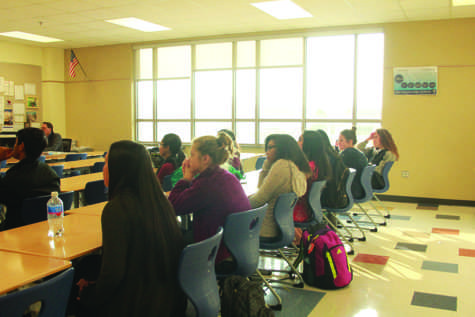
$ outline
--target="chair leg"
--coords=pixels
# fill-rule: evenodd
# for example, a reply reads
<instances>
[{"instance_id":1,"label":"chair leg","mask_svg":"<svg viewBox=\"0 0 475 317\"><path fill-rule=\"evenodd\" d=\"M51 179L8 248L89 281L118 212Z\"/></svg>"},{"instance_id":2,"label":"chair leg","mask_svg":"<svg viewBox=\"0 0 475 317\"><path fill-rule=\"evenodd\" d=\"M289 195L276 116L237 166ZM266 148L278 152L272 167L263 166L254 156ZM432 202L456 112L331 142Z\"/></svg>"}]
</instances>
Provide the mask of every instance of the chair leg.
<instances>
[{"instance_id":1,"label":"chair leg","mask_svg":"<svg viewBox=\"0 0 475 317\"><path fill-rule=\"evenodd\" d=\"M351 242L354 238L352 234L344 224L335 216L334 219L336 219L336 220L347 233L349 237L349 239ZM333 224L333 222L324 214L326 213L322 213L322 214L324 218L327 222L327 223L331 225L333 229L334 228L337 229L338 224Z\"/></svg>"},{"instance_id":2,"label":"chair leg","mask_svg":"<svg viewBox=\"0 0 475 317\"><path fill-rule=\"evenodd\" d=\"M391 218L390 212L382 202L377 196L376 194L373 194L373 197L377 200L381 207L385 210L386 214L386 215L383 216L386 218Z\"/></svg>"},{"instance_id":3,"label":"chair leg","mask_svg":"<svg viewBox=\"0 0 475 317\"><path fill-rule=\"evenodd\" d=\"M278 249L278 251L281 256L287 263L291 269L291 270L298 278L300 282L297 284L292 285L295 287L302 288L304 287L304 282L302 277L300 274L293 265L289 259L284 254L281 249Z\"/></svg>"},{"instance_id":4,"label":"chair leg","mask_svg":"<svg viewBox=\"0 0 475 317\"><path fill-rule=\"evenodd\" d=\"M346 236L341 233L341 232L333 223L329 222L325 215L324 216L324 217L327 221L329 225L337 234L342 239L350 246L350 251L346 252L351 255L354 254L354 247L351 241L353 241L353 238L347 239Z\"/></svg>"},{"instance_id":5,"label":"chair leg","mask_svg":"<svg viewBox=\"0 0 475 317\"><path fill-rule=\"evenodd\" d=\"M270 284L259 271L257 268L256 272L261 279L272 293L276 299L277 299L278 303L277 305L270 305L268 306L272 308L270 309L281 311L282 309L282 301L280 297L274 289Z\"/></svg>"},{"instance_id":6,"label":"chair leg","mask_svg":"<svg viewBox=\"0 0 475 317\"><path fill-rule=\"evenodd\" d=\"M369 220L372 225L373 225L373 229L370 229L370 231L375 232L377 231L377 225L374 221L373 219L362 206L361 204L357 203L357 204L360 209L366 216ZM383 222L385 223L381 225L385 225L387 223Z\"/></svg>"},{"instance_id":7,"label":"chair leg","mask_svg":"<svg viewBox=\"0 0 475 317\"><path fill-rule=\"evenodd\" d=\"M360 232L362 236L363 237L358 238L359 241L366 241L366 237L364 231L362 229L349 213L347 214L349 218L350 218L352 222L355 226Z\"/></svg>"}]
</instances>

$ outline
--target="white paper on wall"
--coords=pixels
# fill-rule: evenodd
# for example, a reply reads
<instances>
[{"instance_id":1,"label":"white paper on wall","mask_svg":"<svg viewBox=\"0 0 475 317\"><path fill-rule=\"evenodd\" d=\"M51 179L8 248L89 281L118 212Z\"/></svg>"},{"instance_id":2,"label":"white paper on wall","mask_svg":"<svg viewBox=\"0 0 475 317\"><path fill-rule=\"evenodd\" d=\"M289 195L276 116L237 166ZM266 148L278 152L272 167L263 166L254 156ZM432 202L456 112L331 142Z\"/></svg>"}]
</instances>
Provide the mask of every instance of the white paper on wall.
<instances>
[{"instance_id":1,"label":"white paper on wall","mask_svg":"<svg viewBox=\"0 0 475 317\"><path fill-rule=\"evenodd\" d=\"M14 81L9 81L8 94L6 95L10 96L14 96L15 94L14 88L15 89Z\"/></svg>"},{"instance_id":2,"label":"white paper on wall","mask_svg":"<svg viewBox=\"0 0 475 317\"><path fill-rule=\"evenodd\" d=\"M0 93L4 93L5 91L5 82L4 77L0 77Z\"/></svg>"},{"instance_id":3,"label":"white paper on wall","mask_svg":"<svg viewBox=\"0 0 475 317\"><path fill-rule=\"evenodd\" d=\"M24 100L24 86L20 85L15 85L15 93L14 95L16 100Z\"/></svg>"},{"instance_id":4,"label":"white paper on wall","mask_svg":"<svg viewBox=\"0 0 475 317\"><path fill-rule=\"evenodd\" d=\"M27 95L36 95L36 84L32 83L25 83L24 86L24 94Z\"/></svg>"},{"instance_id":5,"label":"white paper on wall","mask_svg":"<svg viewBox=\"0 0 475 317\"><path fill-rule=\"evenodd\" d=\"M13 111L15 115L24 115L25 113L25 105L22 103L14 103L13 107Z\"/></svg>"}]
</instances>

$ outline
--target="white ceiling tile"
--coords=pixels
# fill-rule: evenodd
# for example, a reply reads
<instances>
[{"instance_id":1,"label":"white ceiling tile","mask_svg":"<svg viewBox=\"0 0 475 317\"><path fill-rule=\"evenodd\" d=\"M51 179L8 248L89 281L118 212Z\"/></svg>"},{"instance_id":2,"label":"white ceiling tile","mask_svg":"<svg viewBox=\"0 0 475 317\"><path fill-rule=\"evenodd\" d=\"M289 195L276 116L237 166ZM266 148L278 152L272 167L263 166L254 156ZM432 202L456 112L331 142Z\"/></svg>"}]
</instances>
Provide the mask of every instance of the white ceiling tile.
<instances>
[{"instance_id":1,"label":"white ceiling tile","mask_svg":"<svg viewBox=\"0 0 475 317\"><path fill-rule=\"evenodd\" d=\"M432 8L431 10L421 9L412 9L406 12L409 19L413 20L422 19L420 20L435 19L442 19L446 18L451 15L450 14L450 8Z\"/></svg>"},{"instance_id":2,"label":"white ceiling tile","mask_svg":"<svg viewBox=\"0 0 475 317\"><path fill-rule=\"evenodd\" d=\"M402 7L406 10L417 9L422 9L431 10L435 8L447 8L451 7L451 0L400 0L400 3Z\"/></svg>"}]
</instances>

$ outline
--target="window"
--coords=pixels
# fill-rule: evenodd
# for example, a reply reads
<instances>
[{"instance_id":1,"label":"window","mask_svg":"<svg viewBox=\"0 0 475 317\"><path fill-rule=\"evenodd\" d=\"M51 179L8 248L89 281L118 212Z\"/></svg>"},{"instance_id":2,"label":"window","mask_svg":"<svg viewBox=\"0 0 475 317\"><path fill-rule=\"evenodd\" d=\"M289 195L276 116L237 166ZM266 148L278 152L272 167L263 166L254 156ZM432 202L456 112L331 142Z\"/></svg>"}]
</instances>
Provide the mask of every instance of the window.
<instances>
[{"instance_id":1,"label":"window","mask_svg":"<svg viewBox=\"0 0 475 317\"><path fill-rule=\"evenodd\" d=\"M216 135L218 130L225 128L235 131L238 143L254 145L262 144L268 135L274 133L286 133L296 138L306 129L324 129L334 143L341 130L357 126L357 135L360 140L381 125L382 105L382 91L384 52L384 33L353 33L332 36L298 36L283 38L238 40L209 43L186 43L181 45L139 48L135 50L136 69L135 74L135 121L137 141L154 146L166 133L177 133L185 144L197 136Z\"/></svg>"}]
</instances>

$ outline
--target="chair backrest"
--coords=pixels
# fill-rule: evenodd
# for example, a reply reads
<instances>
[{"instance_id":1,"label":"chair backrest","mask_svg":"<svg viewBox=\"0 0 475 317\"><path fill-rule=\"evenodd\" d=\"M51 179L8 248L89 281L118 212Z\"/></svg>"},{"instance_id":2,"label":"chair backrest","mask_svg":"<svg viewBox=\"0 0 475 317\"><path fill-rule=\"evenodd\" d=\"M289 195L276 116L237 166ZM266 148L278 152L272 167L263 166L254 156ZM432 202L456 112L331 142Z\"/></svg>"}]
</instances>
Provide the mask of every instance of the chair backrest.
<instances>
[{"instance_id":1,"label":"chair backrest","mask_svg":"<svg viewBox=\"0 0 475 317\"><path fill-rule=\"evenodd\" d=\"M262 169L262 167L266 159L266 157L258 157L256 161L255 168L257 170Z\"/></svg>"},{"instance_id":2,"label":"chair backrest","mask_svg":"<svg viewBox=\"0 0 475 317\"><path fill-rule=\"evenodd\" d=\"M86 204L89 205L107 201L107 193L105 185L103 180L98 180L96 181L92 181L87 183L84 190L84 196Z\"/></svg>"},{"instance_id":3,"label":"chair backrest","mask_svg":"<svg viewBox=\"0 0 475 317\"><path fill-rule=\"evenodd\" d=\"M354 197L354 202L359 203L361 203L369 201L373 196L373 191L371 179L376 165L368 165L362 170L360 181L363 189L365 193L365 196L359 199L355 198Z\"/></svg>"},{"instance_id":4,"label":"chair backrest","mask_svg":"<svg viewBox=\"0 0 475 317\"><path fill-rule=\"evenodd\" d=\"M162 187L165 192L171 191L172 189L172 179L171 181L172 175L168 175L164 177Z\"/></svg>"},{"instance_id":5,"label":"chair backrest","mask_svg":"<svg viewBox=\"0 0 475 317\"><path fill-rule=\"evenodd\" d=\"M7 160L4 160L0 162L0 168L6 168L7 162Z\"/></svg>"},{"instance_id":6,"label":"chair backrest","mask_svg":"<svg viewBox=\"0 0 475 317\"><path fill-rule=\"evenodd\" d=\"M223 234L223 229L220 227L215 235L205 240L187 246L182 250L178 268L178 281L183 291L194 306L198 317L211 317L218 316L220 308L220 302L219 293L216 280L215 267L215 259Z\"/></svg>"},{"instance_id":7,"label":"chair backrest","mask_svg":"<svg viewBox=\"0 0 475 317\"><path fill-rule=\"evenodd\" d=\"M58 176L58 177L62 178L63 177L64 165L55 165L50 167L55 171Z\"/></svg>"},{"instance_id":8,"label":"chair backrest","mask_svg":"<svg viewBox=\"0 0 475 317\"><path fill-rule=\"evenodd\" d=\"M103 168L105 164L105 162L95 162L93 166L92 167L91 172L93 173L102 172L103 170Z\"/></svg>"},{"instance_id":9,"label":"chair backrest","mask_svg":"<svg viewBox=\"0 0 475 317\"><path fill-rule=\"evenodd\" d=\"M63 138L62 141L63 152L70 152L71 150L72 139L68 138Z\"/></svg>"},{"instance_id":10,"label":"chair backrest","mask_svg":"<svg viewBox=\"0 0 475 317\"><path fill-rule=\"evenodd\" d=\"M47 220L47 214L46 205L48 201L51 197L50 195L44 195L23 200L22 205L21 212L23 221L25 225ZM70 210L72 206L74 191L59 193L59 197L63 202L63 207L64 211Z\"/></svg>"},{"instance_id":11,"label":"chair backrest","mask_svg":"<svg viewBox=\"0 0 475 317\"><path fill-rule=\"evenodd\" d=\"M354 203L354 201L351 189L352 185L352 183L356 175L356 169L350 168L349 167L349 171L348 176L346 180L345 189L348 200L348 202L346 206L342 208L335 208L325 207L327 211L341 212L345 212L349 210L353 207Z\"/></svg>"},{"instance_id":12,"label":"chair backrest","mask_svg":"<svg viewBox=\"0 0 475 317\"><path fill-rule=\"evenodd\" d=\"M373 192L378 193L382 193L386 192L389 188L390 185L388 175L390 170L394 163L394 162L390 161L392 162L386 162L383 168L382 172L382 176L384 180L384 187L380 189L373 189Z\"/></svg>"},{"instance_id":13,"label":"chair backrest","mask_svg":"<svg viewBox=\"0 0 475 317\"><path fill-rule=\"evenodd\" d=\"M41 155L38 159L38 161L45 163L46 159L47 158L43 155Z\"/></svg>"},{"instance_id":14,"label":"chair backrest","mask_svg":"<svg viewBox=\"0 0 475 317\"><path fill-rule=\"evenodd\" d=\"M31 287L0 297L0 317L8 316L9 317L21 317L30 305L39 301L41 302L41 309L37 317L64 317L66 314L66 310L74 275L74 268L69 268L69 269L54 277L46 281Z\"/></svg>"},{"instance_id":15,"label":"chair backrest","mask_svg":"<svg viewBox=\"0 0 475 317\"><path fill-rule=\"evenodd\" d=\"M223 241L226 247L234 257L236 265L236 269L231 273L226 275L240 275L245 277L249 276L255 272L258 266L259 256L259 234L268 205L266 203L265 205L248 211L235 213L228 215L225 221Z\"/></svg>"},{"instance_id":16,"label":"chair backrest","mask_svg":"<svg viewBox=\"0 0 475 317\"><path fill-rule=\"evenodd\" d=\"M313 220L314 218L317 223L322 223L323 221L323 215L321 203L321 195L322 191L325 186L326 182L326 180L321 180L323 181L317 181L313 182L309 193L308 200L310 206L313 214Z\"/></svg>"},{"instance_id":17,"label":"chair backrest","mask_svg":"<svg viewBox=\"0 0 475 317\"><path fill-rule=\"evenodd\" d=\"M71 154L67 154L65 157L65 161L74 161L81 160L81 153L73 153Z\"/></svg>"}]
</instances>

